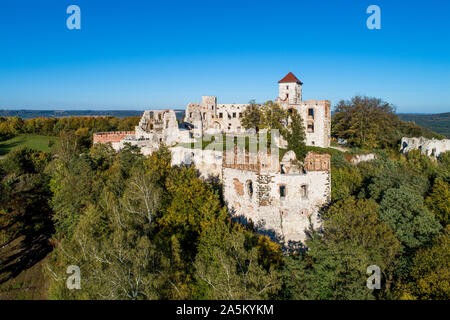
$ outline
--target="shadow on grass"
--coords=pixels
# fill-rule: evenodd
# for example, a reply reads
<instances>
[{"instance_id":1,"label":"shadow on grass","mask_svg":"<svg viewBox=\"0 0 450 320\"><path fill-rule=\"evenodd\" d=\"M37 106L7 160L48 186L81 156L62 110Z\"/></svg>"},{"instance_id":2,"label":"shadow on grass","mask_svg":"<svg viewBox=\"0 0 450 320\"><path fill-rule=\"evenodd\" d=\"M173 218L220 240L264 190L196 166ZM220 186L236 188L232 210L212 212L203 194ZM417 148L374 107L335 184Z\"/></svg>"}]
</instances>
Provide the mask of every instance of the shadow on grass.
<instances>
[{"instance_id":1,"label":"shadow on grass","mask_svg":"<svg viewBox=\"0 0 450 320\"><path fill-rule=\"evenodd\" d=\"M1 284L17 276L23 271L30 268L43 259L53 249L47 237L43 235L32 237L20 237L0 248L0 284Z\"/></svg>"},{"instance_id":2,"label":"shadow on grass","mask_svg":"<svg viewBox=\"0 0 450 320\"><path fill-rule=\"evenodd\" d=\"M23 141L18 139L14 140L16 141L10 142L6 141L0 142L0 156L6 155L14 148L20 145Z\"/></svg>"}]
</instances>

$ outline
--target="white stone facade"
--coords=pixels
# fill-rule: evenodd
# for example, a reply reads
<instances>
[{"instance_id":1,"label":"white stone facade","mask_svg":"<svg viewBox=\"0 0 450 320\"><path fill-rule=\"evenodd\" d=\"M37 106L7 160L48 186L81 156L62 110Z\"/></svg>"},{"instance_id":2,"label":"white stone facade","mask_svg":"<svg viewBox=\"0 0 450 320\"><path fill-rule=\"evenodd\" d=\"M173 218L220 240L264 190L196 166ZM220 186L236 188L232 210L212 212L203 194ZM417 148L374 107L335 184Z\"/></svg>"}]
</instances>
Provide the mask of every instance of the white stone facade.
<instances>
[{"instance_id":1,"label":"white stone facade","mask_svg":"<svg viewBox=\"0 0 450 320\"><path fill-rule=\"evenodd\" d=\"M400 151L405 154L412 150L418 149L422 151L420 152L431 157L438 157L442 154L450 150L450 139L436 140L438 139L427 139L423 137L413 138L403 137L401 141Z\"/></svg>"},{"instance_id":2,"label":"white stone facade","mask_svg":"<svg viewBox=\"0 0 450 320\"><path fill-rule=\"evenodd\" d=\"M261 167L255 166L247 168L243 165L223 165L223 176L224 198L228 208L233 216L247 223L252 222L258 231L287 246L294 248L305 240L310 227L317 229L321 224L319 213L321 207L330 201L331 187L330 156L309 153L305 161L303 170L296 171L292 170L293 173L286 173L281 168L277 171L265 170ZM288 162L285 158L291 155L285 155L282 162Z\"/></svg>"},{"instance_id":3,"label":"white stone facade","mask_svg":"<svg viewBox=\"0 0 450 320\"><path fill-rule=\"evenodd\" d=\"M279 81L279 94L275 102L285 110L295 109L301 116L303 120L306 133L306 144L310 146L316 146L326 148L330 146L331 132L331 103L327 100L314 100L302 101L302 87L303 83L299 80L290 72L286 77ZM242 113L249 104L218 104L215 96L203 96L201 103L189 103L186 110L184 122L192 124L198 128L194 136L198 137L205 133L214 133L237 134L247 132L242 126L240 120Z\"/></svg>"}]
</instances>

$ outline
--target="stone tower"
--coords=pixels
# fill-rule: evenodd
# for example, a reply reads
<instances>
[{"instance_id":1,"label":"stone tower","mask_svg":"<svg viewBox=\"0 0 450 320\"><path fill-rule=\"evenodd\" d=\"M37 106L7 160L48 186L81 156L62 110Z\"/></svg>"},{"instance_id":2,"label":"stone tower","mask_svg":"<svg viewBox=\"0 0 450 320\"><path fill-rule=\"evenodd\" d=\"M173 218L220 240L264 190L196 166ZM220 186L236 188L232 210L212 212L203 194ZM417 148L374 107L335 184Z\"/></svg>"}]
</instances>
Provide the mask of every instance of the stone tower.
<instances>
[{"instance_id":1,"label":"stone tower","mask_svg":"<svg viewBox=\"0 0 450 320\"><path fill-rule=\"evenodd\" d=\"M298 104L302 101L302 87L303 83L290 71L284 78L278 81L279 85L279 99L282 101L287 101L289 105L293 105Z\"/></svg>"}]
</instances>

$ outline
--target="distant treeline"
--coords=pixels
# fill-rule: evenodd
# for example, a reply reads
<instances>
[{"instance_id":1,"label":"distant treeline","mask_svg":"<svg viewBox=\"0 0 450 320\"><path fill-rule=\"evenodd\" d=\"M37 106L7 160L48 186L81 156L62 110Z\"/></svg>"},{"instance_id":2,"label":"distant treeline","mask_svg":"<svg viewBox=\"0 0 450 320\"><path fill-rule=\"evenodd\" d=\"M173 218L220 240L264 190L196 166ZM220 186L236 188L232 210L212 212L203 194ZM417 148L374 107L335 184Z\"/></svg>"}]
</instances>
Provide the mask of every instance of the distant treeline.
<instances>
[{"instance_id":1,"label":"distant treeline","mask_svg":"<svg viewBox=\"0 0 450 320\"><path fill-rule=\"evenodd\" d=\"M141 117L144 111L132 110L59 110L61 111L55 110L0 110L0 117L12 117L16 116L25 119L44 117L51 118L55 117L57 118L61 117L80 116L94 117L97 116L112 116L120 118L131 117ZM175 110L178 119L184 118L184 110Z\"/></svg>"},{"instance_id":2,"label":"distant treeline","mask_svg":"<svg viewBox=\"0 0 450 320\"><path fill-rule=\"evenodd\" d=\"M419 125L427 128L435 132L443 135L450 139L450 112L445 113L428 115L408 114L398 114L399 118L405 121L412 121Z\"/></svg>"},{"instance_id":3,"label":"distant treeline","mask_svg":"<svg viewBox=\"0 0 450 320\"><path fill-rule=\"evenodd\" d=\"M0 117L0 140L12 137L21 134L31 134L51 136L57 136L65 132L75 132L82 129L86 135L90 135L95 132L116 131L127 131L132 130L139 122L140 117L136 116L121 118L109 116L105 117L75 117L51 118L41 117L28 119L24 119L17 117Z\"/></svg>"},{"instance_id":4,"label":"distant treeline","mask_svg":"<svg viewBox=\"0 0 450 320\"><path fill-rule=\"evenodd\" d=\"M133 110L59 110L61 111L55 110L0 110L0 116L7 117L12 117L16 116L25 119L44 117L50 118L55 117L85 116L93 117L96 116L112 116L121 118L137 116L141 116L143 113L143 111Z\"/></svg>"}]
</instances>

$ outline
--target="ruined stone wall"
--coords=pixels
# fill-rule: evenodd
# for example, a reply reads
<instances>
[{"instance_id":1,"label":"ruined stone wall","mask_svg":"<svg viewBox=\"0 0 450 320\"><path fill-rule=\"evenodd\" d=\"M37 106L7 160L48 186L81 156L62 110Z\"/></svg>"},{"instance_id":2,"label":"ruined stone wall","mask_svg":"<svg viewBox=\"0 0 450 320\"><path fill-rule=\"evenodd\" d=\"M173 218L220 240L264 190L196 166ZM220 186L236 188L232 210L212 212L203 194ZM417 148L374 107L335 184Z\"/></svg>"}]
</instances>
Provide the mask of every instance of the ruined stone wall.
<instances>
[{"instance_id":1,"label":"ruined stone wall","mask_svg":"<svg viewBox=\"0 0 450 320\"><path fill-rule=\"evenodd\" d=\"M318 214L321 207L330 200L331 188L331 175L329 171L315 171L302 174L261 173L224 167L223 174L224 198L228 208L233 216L243 218L244 222L253 222L259 232L268 235L273 239L287 245L291 242L303 242L306 238L306 231L309 227L310 221L315 228L319 227L321 223ZM280 187L284 187L284 198L280 193Z\"/></svg>"},{"instance_id":2,"label":"ruined stone wall","mask_svg":"<svg viewBox=\"0 0 450 320\"><path fill-rule=\"evenodd\" d=\"M106 132L94 133L93 136L93 143L107 143L111 142L111 143L115 142L119 142L129 135L133 135L136 133L133 131L120 131L116 132Z\"/></svg>"},{"instance_id":3,"label":"ruined stone wall","mask_svg":"<svg viewBox=\"0 0 450 320\"><path fill-rule=\"evenodd\" d=\"M180 141L178 123L176 119L176 113L172 110L146 110L141 118L139 124L135 128L135 138L129 140L146 141L148 146L157 146L161 143L165 143L167 145L171 145Z\"/></svg>"},{"instance_id":4,"label":"ruined stone wall","mask_svg":"<svg viewBox=\"0 0 450 320\"><path fill-rule=\"evenodd\" d=\"M331 138L331 103L327 100L315 100L301 101L301 87L296 84L280 84L280 89L289 92L293 91L299 98L282 100L280 97L276 101L284 110L295 109L301 115L304 122L306 137L306 145L326 148L330 146ZM241 133L247 131L242 127L240 119L244 110L249 104L216 104L216 97L202 97L202 103L189 103L186 112L184 121L201 127L203 133ZM196 136L201 136L197 133ZM289 87L286 89L282 88Z\"/></svg>"},{"instance_id":5,"label":"ruined stone wall","mask_svg":"<svg viewBox=\"0 0 450 320\"><path fill-rule=\"evenodd\" d=\"M327 171L331 170L331 158L329 154L321 154L310 152L308 152L304 160L304 167L306 171Z\"/></svg>"},{"instance_id":6,"label":"ruined stone wall","mask_svg":"<svg viewBox=\"0 0 450 320\"><path fill-rule=\"evenodd\" d=\"M172 155L172 160L171 164L180 166L185 165L189 165L193 164L199 172L201 177L207 179L212 177L222 179L222 164L223 160L221 151L207 150L186 148L181 146L170 148Z\"/></svg>"},{"instance_id":7,"label":"ruined stone wall","mask_svg":"<svg viewBox=\"0 0 450 320\"><path fill-rule=\"evenodd\" d=\"M186 110L184 122L195 124L201 124L203 132L212 134L213 133L237 133L246 131L241 126L240 120L242 113L248 104L217 104L217 98L212 96L202 96L202 103L189 103Z\"/></svg>"},{"instance_id":8,"label":"ruined stone wall","mask_svg":"<svg viewBox=\"0 0 450 320\"><path fill-rule=\"evenodd\" d=\"M306 145L311 146L316 146L326 148L330 146L331 128L331 103L327 100L308 100L296 105L285 105L284 108L293 108L300 114L303 120L306 134Z\"/></svg>"},{"instance_id":9,"label":"ruined stone wall","mask_svg":"<svg viewBox=\"0 0 450 320\"><path fill-rule=\"evenodd\" d=\"M376 154L372 153L368 154L364 154L350 155L346 155L344 156L346 160L355 165L360 163L363 162L371 161L377 159Z\"/></svg>"},{"instance_id":10,"label":"ruined stone wall","mask_svg":"<svg viewBox=\"0 0 450 320\"><path fill-rule=\"evenodd\" d=\"M427 139L423 137L416 138L416 137L413 138L403 137L401 141L400 152L405 153L405 154L412 150L418 149L422 151L420 152L431 157L439 157L443 153L450 150L450 139L436 140L438 139Z\"/></svg>"},{"instance_id":11,"label":"ruined stone wall","mask_svg":"<svg viewBox=\"0 0 450 320\"><path fill-rule=\"evenodd\" d=\"M303 242L306 238L305 230L309 227L310 220L314 227L318 227L321 222L318 215L321 207L331 200L331 185L330 154L319 154L309 152L305 158L304 167L305 171L300 172L292 170L288 171L293 173L283 173L278 162L278 170L264 170L258 159L258 165L234 164L226 164L225 159L231 155L224 153L224 160L222 177L224 189L224 198L230 211L233 216L243 218L244 222L252 221L256 226L259 232L269 235L274 239L287 245L291 242ZM287 153L283 158L282 164L286 165L293 156Z\"/></svg>"}]
</instances>

